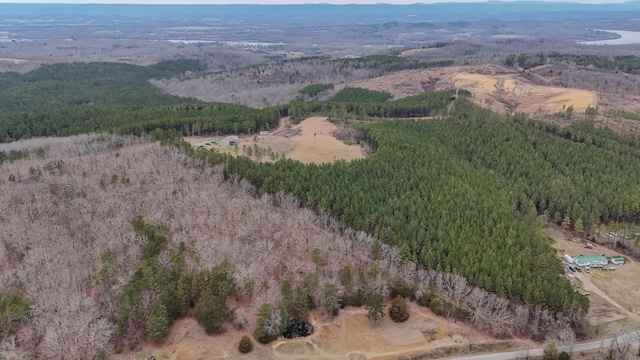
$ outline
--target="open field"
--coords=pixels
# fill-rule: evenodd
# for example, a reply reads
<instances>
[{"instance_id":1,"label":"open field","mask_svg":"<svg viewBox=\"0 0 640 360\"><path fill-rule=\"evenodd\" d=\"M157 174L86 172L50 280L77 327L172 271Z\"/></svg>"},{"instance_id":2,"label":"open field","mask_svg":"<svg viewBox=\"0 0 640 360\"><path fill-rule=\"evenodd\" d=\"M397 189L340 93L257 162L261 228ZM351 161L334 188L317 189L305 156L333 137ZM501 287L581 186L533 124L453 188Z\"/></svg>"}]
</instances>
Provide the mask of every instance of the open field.
<instances>
[{"instance_id":1,"label":"open field","mask_svg":"<svg viewBox=\"0 0 640 360\"><path fill-rule=\"evenodd\" d=\"M403 323L395 323L386 316L380 324L373 324L366 317L366 311L361 308L349 308L342 310L338 316L332 320L324 318L315 311L311 313L311 319L316 331L308 337L287 340L282 338L268 345L262 345L256 342L248 331L238 331L231 328L223 334L210 336L205 334L201 326L192 318L185 318L175 322L167 339L163 344L145 344L142 350L133 354L114 357L115 360L135 358L140 359L154 355L157 359L168 358L179 360L203 358L283 359L392 359L402 355L458 346L464 354L470 345L493 344L503 349L513 343L502 343L462 323L456 323L434 315L427 309L412 303L410 307L411 318ZM254 344L254 350L248 354L240 354L237 349L238 340L244 335L250 335Z\"/></svg>"},{"instance_id":2,"label":"open field","mask_svg":"<svg viewBox=\"0 0 640 360\"><path fill-rule=\"evenodd\" d=\"M22 59L12 58L8 58L0 57L0 62L6 62L16 64L18 64L32 62L32 60Z\"/></svg>"},{"instance_id":3,"label":"open field","mask_svg":"<svg viewBox=\"0 0 640 360\"><path fill-rule=\"evenodd\" d=\"M591 305L587 318L592 325L600 325L613 331L622 326L630 325L639 320L638 310L640 306L640 285L637 281L640 277L640 266L636 261L627 258L627 262L620 266L608 264L607 268L611 266L615 267L616 271L603 271L599 269L592 269L590 273L584 272L580 273L567 272L577 278L573 282L578 284L578 288L593 292L590 297ZM553 245L559 252L559 256L566 253L572 256L581 255L598 255L603 254L608 257L624 256L618 252L603 246L594 244L592 249L585 248L583 242L577 241L567 232L555 226L550 226L543 231L547 236L555 241ZM604 299L596 293L600 290L605 294ZM582 277L588 282L581 284L578 277Z\"/></svg>"},{"instance_id":4,"label":"open field","mask_svg":"<svg viewBox=\"0 0 640 360\"><path fill-rule=\"evenodd\" d=\"M286 119L282 119L279 128L266 136L245 137L239 139L237 153L246 155L246 147L253 147L257 146L264 150L270 149L274 153L278 155L283 154L287 158L300 161L304 163L314 163L318 164L332 162L338 160L344 160L348 161L364 157L361 145L348 145L336 139L333 134L339 129L325 117L309 117L293 127ZM184 139L192 144L208 141L218 141L219 137L187 137ZM214 148L219 151L236 152L235 146L223 147L215 145L207 145L206 148ZM253 155L254 160L267 161L271 160L268 156L258 159Z\"/></svg>"},{"instance_id":5,"label":"open field","mask_svg":"<svg viewBox=\"0 0 640 360\"><path fill-rule=\"evenodd\" d=\"M465 88L474 94L473 101L480 105L502 113L509 111L514 111L527 113L532 116L552 115L573 105L575 113L583 114L587 106L597 106L598 100L596 93L591 91L553 86L549 80L547 85L532 82L515 69L503 67L498 65L484 65L482 66L470 66L404 71L368 80L354 82L349 85L375 90L391 92L395 99L435 90L441 90L455 88Z\"/></svg>"}]
</instances>

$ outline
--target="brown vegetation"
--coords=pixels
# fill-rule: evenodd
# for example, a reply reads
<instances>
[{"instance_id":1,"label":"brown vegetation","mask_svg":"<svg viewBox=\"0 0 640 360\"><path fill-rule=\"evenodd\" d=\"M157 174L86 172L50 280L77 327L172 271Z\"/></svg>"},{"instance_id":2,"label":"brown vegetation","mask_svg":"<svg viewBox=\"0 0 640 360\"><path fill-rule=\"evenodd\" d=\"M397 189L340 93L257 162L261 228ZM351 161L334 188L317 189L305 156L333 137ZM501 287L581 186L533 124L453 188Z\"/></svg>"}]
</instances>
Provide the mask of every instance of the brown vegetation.
<instances>
[{"instance_id":1,"label":"brown vegetation","mask_svg":"<svg viewBox=\"0 0 640 360\"><path fill-rule=\"evenodd\" d=\"M549 82L545 84L535 83L516 70L496 65L484 65L478 66L454 67L400 72L368 80L353 83L349 86L357 86L379 91L386 91L392 93L396 99L425 92L425 88L439 90L454 88L463 88L471 91L475 96L471 99L482 106L488 107L495 111L502 112L523 112L535 117L542 117L560 112L572 105L577 113L583 114L588 105L597 106L597 97L594 92L577 89L570 89L553 85Z\"/></svg>"},{"instance_id":2,"label":"brown vegetation","mask_svg":"<svg viewBox=\"0 0 640 360\"><path fill-rule=\"evenodd\" d=\"M311 117L293 126L289 123L288 118L281 119L280 127L267 136L259 135L241 138L236 149L234 146L222 147L214 145L205 145L206 148L214 148L219 151L231 152L246 156L258 161L272 161L280 159L283 154L285 158L296 160L306 163L328 163L338 160L344 160L348 161L365 157L363 145L353 144L349 145L337 139L335 135L340 129L325 117ZM212 137L189 137L184 139L193 144L212 141Z\"/></svg>"},{"instance_id":3,"label":"brown vegetation","mask_svg":"<svg viewBox=\"0 0 640 360\"><path fill-rule=\"evenodd\" d=\"M246 69L211 74L201 77L165 79L152 81L152 83L164 92L179 96L196 98L203 101L233 103L255 107L262 107L288 103L293 101L300 95L298 91L310 84L321 83L339 83L370 78L377 71L369 68L356 68L337 61L331 61L324 59L309 59L280 63L271 63Z\"/></svg>"},{"instance_id":4,"label":"brown vegetation","mask_svg":"<svg viewBox=\"0 0 640 360\"><path fill-rule=\"evenodd\" d=\"M115 298L138 265L142 240L131 227L131 220L137 216L169 227L171 248L183 241L193 254L187 260L187 266L195 270L210 268L226 259L236 265L235 282L242 285L252 278L257 286L252 297L238 291L234 308L247 308L248 330L255 328L254 311L263 304L278 304L281 299L280 284L285 278L295 287L311 274L318 278L312 295L318 304L329 286L345 296L360 288L367 294L378 293L387 295L390 279L402 277L418 299L437 288L452 315L457 307L467 309L477 327L502 336L514 333L546 337L567 327L569 319L550 312L513 303L469 286L464 278L421 269L412 263L403 263L399 249L384 245L376 246L379 261L372 259L373 238L365 234L346 229L332 217L300 208L298 199L283 193L256 197L252 185L240 178L225 180L220 169L211 168L170 148L136 138L108 136L81 136L60 139L39 139L2 145L2 150L30 148L30 158L4 164L0 170L0 223L3 229L0 268L0 281L3 288L20 289L37 303L33 320L13 336L3 339L0 349L26 357L86 359L107 352L135 347L146 336L143 329L137 333L138 338L118 338L115 325ZM95 281L102 257L108 250L116 254L116 265L108 284ZM346 263L354 269L349 280L340 275ZM148 293L142 308L149 309L157 294ZM171 256L162 253L157 258L161 267ZM366 281L359 280L356 269L362 269ZM324 254L320 263L311 253Z\"/></svg>"}]
</instances>

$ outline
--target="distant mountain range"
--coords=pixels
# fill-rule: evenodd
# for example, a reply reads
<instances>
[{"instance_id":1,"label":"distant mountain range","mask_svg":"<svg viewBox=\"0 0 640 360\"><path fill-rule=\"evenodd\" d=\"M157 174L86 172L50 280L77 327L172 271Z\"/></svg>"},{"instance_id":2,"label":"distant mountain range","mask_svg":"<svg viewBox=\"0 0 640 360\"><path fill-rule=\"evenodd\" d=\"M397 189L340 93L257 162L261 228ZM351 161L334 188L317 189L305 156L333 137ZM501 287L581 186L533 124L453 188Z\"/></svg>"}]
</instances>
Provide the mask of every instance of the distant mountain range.
<instances>
[{"instance_id":1,"label":"distant mountain range","mask_svg":"<svg viewBox=\"0 0 640 360\"><path fill-rule=\"evenodd\" d=\"M585 4L565 2L505 2L492 1L481 3L449 3L398 5L383 4L367 5L341 5L319 4L297 5L164 5L78 4L24 4L0 3L0 27L2 19L19 18L85 17L122 18L190 18L194 19L213 18L227 22L236 20L244 22L256 20L260 23L281 21L281 25L312 22L325 25L351 23L373 24L388 21L418 22L423 21L452 21L500 18L505 19L542 19L549 20L560 16L565 19L575 16L585 17L591 15L621 17L629 17L636 13L639 18L640 1L614 4Z\"/></svg>"}]
</instances>

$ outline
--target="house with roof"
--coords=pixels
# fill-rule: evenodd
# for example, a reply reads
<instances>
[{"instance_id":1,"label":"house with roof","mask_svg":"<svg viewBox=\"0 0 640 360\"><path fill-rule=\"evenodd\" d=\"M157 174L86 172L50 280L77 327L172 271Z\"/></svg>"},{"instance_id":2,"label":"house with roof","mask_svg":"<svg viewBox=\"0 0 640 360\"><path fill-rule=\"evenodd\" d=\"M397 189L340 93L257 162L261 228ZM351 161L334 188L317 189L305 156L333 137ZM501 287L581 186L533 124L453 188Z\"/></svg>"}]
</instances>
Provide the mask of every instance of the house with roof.
<instances>
[{"instance_id":1,"label":"house with roof","mask_svg":"<svg viewBox=\"0 0 640 360\"><path fill-rule=\"evenodd\" d=\"M573 258L575 264L579 266L590 267L600 267L605 265L609 262L606 257L601 255L589 255L591 256L580 255Z\"/></svg>"},{"instance_id":2,"label":"house with roof","mask_svg":"<svg viewBox=\"0 0 640 360\"><path fill-rule=\"evenodd\" d=\"M623 257L614 257L610 259L611 263L617 265L621 265L625 263L625 261Z\"/></svg>"}]
</instances>

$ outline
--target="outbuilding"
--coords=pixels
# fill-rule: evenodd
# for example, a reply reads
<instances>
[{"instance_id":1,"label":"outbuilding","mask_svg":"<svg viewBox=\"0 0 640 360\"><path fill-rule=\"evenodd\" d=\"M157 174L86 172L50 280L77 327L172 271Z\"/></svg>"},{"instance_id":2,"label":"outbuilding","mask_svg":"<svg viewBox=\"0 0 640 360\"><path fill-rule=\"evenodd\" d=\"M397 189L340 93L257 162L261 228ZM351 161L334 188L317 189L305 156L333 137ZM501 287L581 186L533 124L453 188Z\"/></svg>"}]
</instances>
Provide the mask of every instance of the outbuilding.
<instances>
[{"instance_id":1,"label":"outbuilding","mask_svg":"<svg viewBox=\"0 0 640 360\"><path fill-rule=\"evenodd\" d=\"M623 257L615 257L611 258L611 263L616 265L620 265L625 263L625 261Z\"/></svg>"},{"instance_id":2,"label":"outbuilding","mask_svg":"<svg viewBox=\"0 0 640 360\"><path fill-rule=\"evenodd\" d=\"M574 260L573 259L570 255L566 254L564 254L563 257L565 261L569 264L573 264Z\"/></svg>"}]
</instances>

